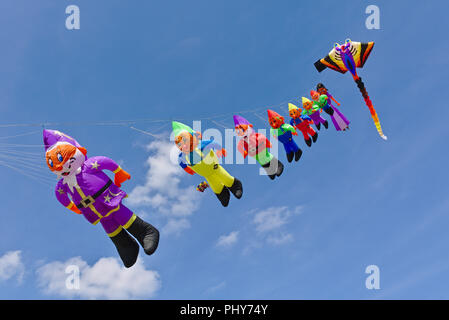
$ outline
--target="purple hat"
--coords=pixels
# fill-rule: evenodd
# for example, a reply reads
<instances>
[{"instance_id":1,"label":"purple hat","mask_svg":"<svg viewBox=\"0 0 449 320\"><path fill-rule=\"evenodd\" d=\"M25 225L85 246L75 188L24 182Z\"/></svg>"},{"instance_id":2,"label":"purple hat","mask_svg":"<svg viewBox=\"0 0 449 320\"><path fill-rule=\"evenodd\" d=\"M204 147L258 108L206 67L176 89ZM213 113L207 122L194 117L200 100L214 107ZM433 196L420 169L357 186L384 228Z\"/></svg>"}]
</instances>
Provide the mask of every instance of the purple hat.
<instances>
[{"instance_id":1,"label":"purple hat","mask_svg":"<svg viewBox=\"0 0 449 320\"><path fill-rule=\"evenodd\" d=\"M241 116L237 115L234 115L233 117L235 125L236 126L243 124L246 125L252 125L247 121L249 120L247 120Z\"/></svg>"},{"instance_id":2,"label":"purple hat","mask_svg":"<svg viewBox=\"0 0 449 320\"><path fill-rule=\"evenodd\" d=\"M59 142L70 144L81 150L85 155L86 153L86 149L81 146L76 140L69 136L57 130L50 130L44 129L43 132L43 138L45 149L45 151L52 147Z\"/></svg>"}]
</instances>

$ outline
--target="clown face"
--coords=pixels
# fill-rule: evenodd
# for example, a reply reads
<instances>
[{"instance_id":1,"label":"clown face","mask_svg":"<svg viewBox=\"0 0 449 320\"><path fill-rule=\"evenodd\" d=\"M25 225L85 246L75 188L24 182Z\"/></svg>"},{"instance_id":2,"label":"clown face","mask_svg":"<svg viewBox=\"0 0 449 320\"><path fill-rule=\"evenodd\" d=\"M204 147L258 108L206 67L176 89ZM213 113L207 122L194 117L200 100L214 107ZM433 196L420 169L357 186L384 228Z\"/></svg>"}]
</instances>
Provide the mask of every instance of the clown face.
<instances>
[{"instance_id":1,"label":"clown face","mask_svg":"<svg viewBox=\"0 0 449 320\"><path fill-rule=\"evenodd\" d=\"M283 123L284 125L284 119L281 115L281 117L273 117L269 119L270 126L274 129L276 129L282 126Z\"/></svg>"},{"instance_id":2,"label":"clown face","mask_svg":"<svg viewBox=\"0 0 449 320\"><path fill-rule=\"evenodd\" d=\"M58 176L58 178L63 178L65 179L73 176L77 174L82 166L86 159L85 154L81 150L74 146L70 144L66 143L58 143L46 152L46 162L50 170Z\"/></svg>"},{"instance_id":3,"label":"clown face","mask_svg":"<svg viewBox=\"0 0 449 320\"><path fill-rule=\"evenodd\" d=\"M254 132L254 129L249 125L243 124L241 124L235 127L235 131L237 135L238 136L242 138L248 138L250 134Z\"/></svg>"},{"instance_id":4,"label":"clown face","mask_svg":"<svg viewBox=\"0 0 449 320\"><path fill-rule=\"evenodd\" d=\"M311 101L308 101L303 103L303 107L307 110L310 110L312 108L313 104Z\"/></svg>"},{"instance_id":5,"label":"clown face","mask_svg":"<svg viewBox=\"0 0 449 320\"><path fill-rule=\"evenodd\" d=\"M295 119L300 117L302 110L301 108L296 108L298 109L291 109L289 112L290 117L294 118Z\"/></svg>"},{"instance_id":6,"label":"clown face","mask_svg":"<svg viewBox=\"0 0 449 320\"><path fill-rule=\"evenodd\" d=\"M319 100L320 95L317 91L313 91L313 89L310 93L312 100L317 101Z\"/></svg>"},{"instance_id":7,"label":"clown face","mask_svg":"<svg viewBox=\"0 0 449 320\"><path fill-rule=\"evenodd\" d=\"M175 142L180 151L184 153L189 153L193 151L198 145L198 138L190 133L186 132L182 132L176 137L175 138Z\"/></svg>"}]
</instances>

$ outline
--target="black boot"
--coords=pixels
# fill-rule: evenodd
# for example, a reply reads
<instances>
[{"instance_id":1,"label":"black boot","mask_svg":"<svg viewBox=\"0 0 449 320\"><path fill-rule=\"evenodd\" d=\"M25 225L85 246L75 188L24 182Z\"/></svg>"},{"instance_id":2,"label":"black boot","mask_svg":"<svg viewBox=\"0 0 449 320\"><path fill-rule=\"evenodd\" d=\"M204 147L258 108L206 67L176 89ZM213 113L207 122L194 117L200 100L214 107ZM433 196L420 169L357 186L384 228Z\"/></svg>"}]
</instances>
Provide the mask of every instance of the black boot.
<instances>
[{"instance_id":1,"label":"black boot","mask_svg":"<svg viewBox=\"0 0 449 320\"><path fill-rule=\"evenodd\" d=\"M283 173L284 167L283 163L281 162L277 159L273 157L273 161L277 161L277 170L276 175L279 177Z\"/></svg>"},{"instance_id":2,"label":"black boot","mask_svg":"<svg viewBox=\"0 0 449 320\"><path fill-rule=\"evenodd\" d=\"M318 133L316 132L312 137L312 141L315 143L316 142L318 137Z\"/></svg>"},{"instance_id":3,"label":"black boot","mask_svg":"<svg viewBox=\"0 0 449 320\"><path fill-rule=\"evenodd\" d=\"M310 148L312 144L312 141L309 137L309 139L305 139L305 142Z\"/></svg>"},{"instance_id":4,"label":"black boot","mask_svg":"<svg viewBox=\"0 0 449 320\"><path fill-rule=\"evenodd\" d=\"M294 157L294 152L289 153L287 155L287 159L289 163L292 162L292 161Z\"/></svg>"},{"instance_id":5,"label":"black boot","mask_svg":"<svg viewBox=\"0 0 449 320\"><path fill-rule=\"evenodd\" d=\"M143 248L146 254L149 255L153 254L156 250L158 246L159 240L159 231L155 227L136 216L135 220L127 230L129 232L135 237Z\"/></svg>"},{"instance_id":6,"label":"black boot","mask_svg":"<svg viewBox=\"0 0 449 320\"><path fill-rule=\"evenodd\" d=\"M324 109L325 112L331 116L334 114L334 109L331 107Z\"/></svg>"},{"instance_id":7,"label":"black boot","mask_svg":"<svg viewBox=\"0 0 449 320\"><path fill-rule=\"evenodd\" d=\"M261 166L265 169L268 177L272 180L274 180L277 174L278 177L281 174L278 174L280 169L279 166L279 162L274 156L271 161ZM281 172L282 174L283 167L282 165Z\"/></svg>"},{"instance_id":8,"label":"black boot","mask_svg":"<svg viewBox=\"0 0 449 320\"><path fill-rule=\"evenodd\" d=\"M318 123L317 122L316 127L319 131L321 127L321 125L322 124Z\"/></svg>"},{"instance_id":9,"label":"black boot","mask_svg":"<svg viewBox=\"0 0 449 320\"><path fill-rule=\"evenodd\" d=\"M328 129L328 121L326 120L323 124L326 129Z\"/></svg>"},{"instance_id":10,"label":"black boot","mask_svg":"<svg viewBox=\"0 0 449 320\"><path fill-rule=\"evenodd\" d=\"M300 149L298 149L295 153L295 161L297 161L301 158L302 154L302 150Z\"/></svg>"},{"instance_id":11,"label":"black boot","mask_svg":"<svg viewBox=\"0 0 449 320\"><path fill-rule=\"evenodd\" d=\"M134 265L137 259L139 250L139 246L137 242L129 235L125 229L122 229L118 234L110 238L114 244L125 267L128 268Z\"/></svg>"},{"instance_id":12,"label":"black boot","mask_svg":"<svg viewBox=\"0 0 449 320\"><path fill-rule=\"evenodd\" d=\"M230 193L228 188L224 187L220 194L216 194L217 198L220 200L221 204L225 207L227 207L230 199Z\"/></svg>"},{"instance_id":13,"label":"black boot","mask_svg":"<svg viewBox=\"0 0 449 320\"><path fill-rule=\"evenodd\" d=\"M241 181L236 178L234 178L234 182L232 186L228 188L234 196L238 199L242 198L243 190Z\"/></svg>"}]
</instances>

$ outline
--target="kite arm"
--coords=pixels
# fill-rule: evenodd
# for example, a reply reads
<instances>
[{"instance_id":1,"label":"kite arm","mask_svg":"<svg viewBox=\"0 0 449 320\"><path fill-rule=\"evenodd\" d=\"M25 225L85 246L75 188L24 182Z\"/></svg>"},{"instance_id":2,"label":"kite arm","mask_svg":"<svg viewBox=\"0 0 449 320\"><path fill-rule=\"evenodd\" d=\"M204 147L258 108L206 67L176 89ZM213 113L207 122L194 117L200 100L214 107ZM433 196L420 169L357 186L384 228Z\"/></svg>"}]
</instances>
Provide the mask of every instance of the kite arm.
<instances>
[{"instance_id":1,"label":"kite arm","mask_svg":"<svg viewBox=\"0 0 449 320\"><path fill-rule=\"evenodd\" d=\"M247 157L248 153L248 152L246 149L245 151L244 142L242 138L238 143L237 148L240 153L241 153L244 159Z\"/></svg>"},{"instance_id":2,"label":"kite arm","mask_svg":"<svg viewBox=\"0 0 449 320\"><path fill-rule=\"evenodd\" d=\"M82 212L78 209L73 201L71 201L67 194L66 190L62 187L62 183L58 183L55 190L55 194L57 199L63 206L77 214L82 214Z\"/></svg>"},{"instance_id":3,"label":"kite arm","mask_svg":"<svg viewBox=\"0 0 449 320\"><path fill-rule=\"evenodd\" d=\"M262 134L258 134L258 140L261 140L265 142L267 148L271 148L272 146L271 142L270 141L266 136Z\"/></svg>"},{"instance_id":4,"label":"kite arm","mask_svg":"<svg viewBox=\"0 0 449 320\"><path fill-rule=\"evenodd\" d=\"M184 171L191 175L194 175L195 173L183 160L182 156L183 154L181 153L178 158L179 164Z\"/></svg>"},{"instance_id":5,"label":"kite arm","mask_svg":"<svg viewBox=\"0 0 449 320\"><path fill-rule=\"evenodd\" d=\"M330 100L333 100L339 107L340 105L340 104L337 100L336 102L335 98L331 95L328 96L332 99Z\"/></svg>"},{"instance_id":6,"label":"kite arm","mask_svg":"<svg viewBox=\"0 0 449 320\"><path fill-rule=\"evenodd\" d=\"M289 131L294 135L298 135L296 131L296 128L288 124L284 124L282 127L284 130Z\"/></svg>"},{"instance_id":7,"label":"kite arm","mask_svg":"<svg viewBox=\"0 0 449 320\"><path fill-rule=\"evenodd\" d=\"M121 183L131 178L130 174L124 170L113 160L107 157L100 156L90 158L86 161L86 165L90 171L107 170L111 171L115 174L114 179L114 184L119 187L121 187Z\"/></svg>"}]
</instances>

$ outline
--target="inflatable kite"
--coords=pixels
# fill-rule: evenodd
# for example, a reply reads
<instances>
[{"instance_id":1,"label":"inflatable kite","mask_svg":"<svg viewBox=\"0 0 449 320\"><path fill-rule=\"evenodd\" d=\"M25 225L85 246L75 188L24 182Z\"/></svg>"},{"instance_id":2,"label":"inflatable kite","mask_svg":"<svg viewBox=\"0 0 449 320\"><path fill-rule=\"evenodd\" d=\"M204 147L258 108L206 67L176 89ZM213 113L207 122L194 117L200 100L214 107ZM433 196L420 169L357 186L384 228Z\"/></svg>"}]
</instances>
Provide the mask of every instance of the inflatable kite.
<instances>
[{"instance_id":1,"label":"inflatable kite","mask_svg":"<svg viewBox=\"0 0 449 320\"><path fill-rule=\"evenodd\" d=\"M348 127L349 122L343 114L329 103L329 97L326 95L312 90L310 93L314 105L321 110L323 110L332 117L331 119L337 131L345 131Z\"/></svg>"},{"instance_id":2,"label":"inflatable kite","mask_svg":"<svg viewBox=\"0 0 449 320\"><path fill-rule=\"evenodd\" d=\"M296 128L302 132L305 142L310 148L312 144L316 142L318 137L318 133L310 125L313 124L313 120L309 116L301 114L302 110L293 104L288 102L289 114L291 118L290 125Z\"/></svg>"},{"instance_id":3,"label":"inflatable kite","mask_svg":"<svg viewBox=\"0 0 449 320\"><path fill-rule=\"evenodd\" d=\"M209 186L206 181L204 181L202 182L198 185L196 189L198 190L196 191L203 192L209 187Z\"/></svg>"},{"instance_id":4,"label":"inflatable kite","mask_svg":"<svg viewBox=\"0 0 449 320\"><path fill-rule=\"evenodd\" d=\"M330 114L332 121L337 131L339 131L349 129L349 121L341 112L337 107L333 105L332 101L334 101L339 107L340 105L329 92L326 87L322 83L318 83L316 87L317 91L320 95L324 95L328 97L327 102L330 107L331 112L325 111L327 110L324 111L329 113L327 114Z\"/></svg>"},{"instance_id":5,"label":"inflatable kite","mask_svg":"<svg viewBox=\"0 0 449 320\"><path fill-rule=\"evenodd\" d=\"M361 78L358 75L356 69L363 67L374 45L374 42L363 43L350 41L348 38L343 45L336 43L327 56L317 61L314 65L319 72L323 71L327 67L344 74L348 71L350 72L360 91L361 92L366 104L369 109L375 125L380 136L385 140L388 138L383 134L378 116L364 85Z\"/></svg>"},{"instance_id":6,"label":"inflatable kite","mask_svg":"<svg viewBox=\"0 0 449 320\"><path fill-rule=\"evenodd\" d=\"M319 107L315 105L314 106L313 102L308 99L304 97L302 97L302 102L304 110L302 111L302 115L306 115L310 117L313 121L317 129L320 130L321 126L321 122L327 130L328 126L328 121L321 117Z\"/></svg>"},{"instance_id":7,"label":"inflatable kite","mask_svg":"<svg viewBox=\"0 0 449 320\"><path fill-rule=\"evenodd\" d=\"M270 179L274 180L276 176L280 176L282 174L284 166L281 162L268 151L268 148L271 148L271 142L263 134L254 132L253 125L244 118L238 115L233 116L235 127L235 131L238 137L240 137L237 148L245 159L248 155L255 158L256 160L265 170Z\"/></svg>"},{"instance_id":8,"label":"inflatable kite","mask_svg":"<svg viewBox=\"0 0 449 320\"><path fill-rule=\"evenodd\" d=\"M294 127L284 122L284 117L272 110L267 110L269 121L271 128L271 134L276 138L283 144L287 157L288 162L292 162L294 157L297 162L301 157L302 151L293 139L292 135L297 135L296 130Z\"/></svg>"},{"instance_id":9,"label":"inflatable kite","mask_svg":"<svg viewBox=\"0 0 449 320\"><path fill-rule=\"evenodd\" d=\"M242 183L236 178L230 175L218 162L218 157L226 156L226 151L217 143L212 140L201 140L201 134L195 132L189 127L179 122L173 121L172 126L176 145L181 152L179 155L179 164L186 172L192 175L196 173L205 178L208 184L219 200L224 207L228 205L230 198L230 191L239 200L242 196L243 192Z\"/></svg>"},{"instance_id":10,"label":"inflatable kite","mask_svg":"<svg viewBox=\"0 0 449 320\"><path fill-rule=\"evenodd\" d=\"M122 200L128 195L120 187L123 182L130 179L130 175L111 159L103 156L87 158L87 150L80 145L76 140L61 132L54 130L43 130L43 137L46 154L46 161L50 170L60 178L55 189L56 198L63 206L78 214L82 214L89 222L95 225L99 222L114 244L125 266L129 268L136 262L139 250L139 245L131 235L135 237L148 255L153 254L157 248L159 240L159 231L150 224L144 221L122 204ZM115 175L113 183L103 170L112 171Z\"/></svg>"}]
</instances>

